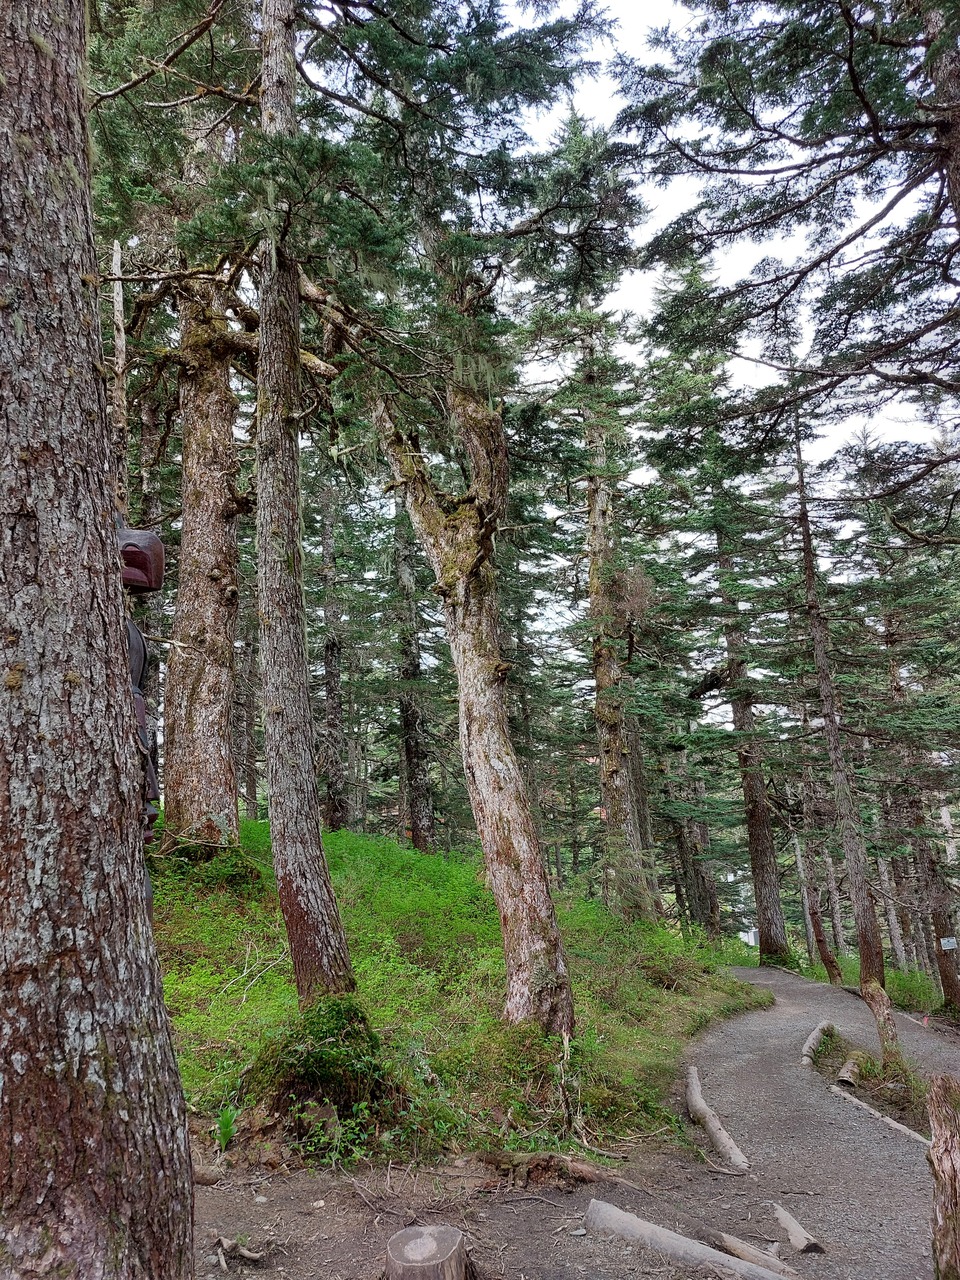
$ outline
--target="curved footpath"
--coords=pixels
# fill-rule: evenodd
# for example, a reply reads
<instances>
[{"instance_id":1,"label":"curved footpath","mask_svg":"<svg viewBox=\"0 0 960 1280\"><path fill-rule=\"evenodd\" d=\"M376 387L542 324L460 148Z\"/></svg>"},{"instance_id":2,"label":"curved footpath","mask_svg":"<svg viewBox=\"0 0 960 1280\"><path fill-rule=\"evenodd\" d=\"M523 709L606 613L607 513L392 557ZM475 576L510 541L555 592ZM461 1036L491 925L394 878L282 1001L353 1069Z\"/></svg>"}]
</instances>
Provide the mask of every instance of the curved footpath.
<instances>
[{"instance_id":1,"label":"curved footpath","mask_svg":"<svg viewBox=\"0 0 960 1280\"><path fill-rule=\"evenodd\" d=\"M826 1254L797 1256L785 1247L780 1255L809 1280L931 1280L930 1223L932 1184L925 1147L830 1092L824 1077L799 1065L804 1041L820 1021L833 1022L845 1039L876 1054L879 1050L875 1025L867 1007L854 995L774 969L735 969L735 977L774 992L773 1007L741 1015L703 1035L686 1056L698 1068L705 1098L752 1164L749 1176L722 1178L701 1204L700 1215L731 1233L783 1238L767 1202L780 1202L825 1246ZM924 1074L947 1072L960 1075L960 1052L954 1039L897 1015L902 1051Z\"/></svg>"}]
</instances>

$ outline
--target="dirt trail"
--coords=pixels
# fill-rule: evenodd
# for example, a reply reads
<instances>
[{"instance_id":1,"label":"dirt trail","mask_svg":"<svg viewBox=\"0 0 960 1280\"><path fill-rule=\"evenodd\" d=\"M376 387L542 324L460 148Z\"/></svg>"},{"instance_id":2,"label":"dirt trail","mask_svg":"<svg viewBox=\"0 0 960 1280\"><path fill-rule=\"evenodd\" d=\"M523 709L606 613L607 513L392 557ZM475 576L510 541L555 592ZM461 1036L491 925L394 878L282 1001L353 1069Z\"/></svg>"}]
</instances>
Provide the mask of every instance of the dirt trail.
<instances>
[{"instance_id":1,"label":"dirt trail","mask_svg":"<svg viewBox=\"0 0 960 1280\"><path fill-rule=\"evenodd\" d=\"M704 1093L753 1165L748 1176L735 1177L674 1148L641 1147L620 1171L638 1190L611 1183L564 1190L552 1185L508 1186L493 1171L461 1158L433 1171L366 1169L352 1177L328 1172L236 1170L217 1187L197 1187L197 1280L221 1280L224 1274L213 1242L218 1235L241 1236L253 1249L272 1243L266 1269L234 1259L226 1261L232 1274L276 1274L290 1280L376 1280L389 1234L413 1222L453 1222L467 1233L486 1276L526 1280L714 1280L723 1272L675 1267L666 1260L616 1240L595 1240L583 1233L582 1215L593 1196L671 1228L674 1208L761 1246L780 1240L780 1255L806 1280L929 1280L931 1179L922 1146L829 1093L825 1079L799 1067L802 1044L819 1021L831 1020L847 1039L875 1052L877 1039L869 1012L858 998L777 970L743 970L735 976L773 991L776 1004L716 1026L693 1045L687 1057L699 1067ZM960 1072L960 1041L897 1018L905 1052L922 1070ZM793 1254L769 1206L772 1199L784 1205L828 1250L823 1256Z\"/></svg>"},{"instance_id":2,"label":"dirt trail","mask_svg":"<svg viewBox=\"0 0 960 1280\"><path fill-rule=\"evenodd\" d=\"M771 1236L779 1235L765 1201L780 1201L828 1250L823 1256L806 1255L795 1265L809 1280L927 1280L931 1277L929 1225L932 1183L923 1146L830 1093L823 1077L800 1067L800 1051L807 1036L820 1021L832 1021L845 1038L877 1054L878 1040L870 1013L859 998L779 970L740 970L735 976L774 992L773 1008L743 1015L710 1031L687 1054L699 1070L705 1096L753 1165L749 1176L705 1199L701 1215L736 1234L751 1219ZM960 1071L957 1040L898 1015L897 1022L904 1054L925 1073Z\"/></svg>"}]
</instances>

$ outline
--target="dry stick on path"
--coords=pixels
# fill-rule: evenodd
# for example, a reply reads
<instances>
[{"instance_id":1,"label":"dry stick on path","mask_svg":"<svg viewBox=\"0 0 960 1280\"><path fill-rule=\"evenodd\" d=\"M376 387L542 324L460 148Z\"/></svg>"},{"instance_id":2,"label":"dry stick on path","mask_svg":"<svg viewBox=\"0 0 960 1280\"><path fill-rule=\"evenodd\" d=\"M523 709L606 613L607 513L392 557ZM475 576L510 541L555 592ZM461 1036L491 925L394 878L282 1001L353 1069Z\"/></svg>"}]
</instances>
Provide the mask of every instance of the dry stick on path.
<instances>
[{"instance_id":1,"label":"dry stick on path","mask_svg":"<svg viewBox=\"0 0 960 1280\"><path fill-rule=\"evenodd\" d=\"M600 1235L615 1235L624 1239L638 1242L674 1260L695 1266L713 1265L746 1280L782 1280L783 1273L770 1269L769 1265L762 1265L735 1257L646 1221L605 1202L592 1199L583 1223L589 1232Z\"/></svg>"},{"instance_id":2,"label":"dry stick on path","mask_svg":"<svg viewBox=\"0 0 960 1280\"><path fill-rule=\"evenodd\" d=\"M750 1168L750 1163L721 1123L716 1113L706 1104L702 1092L698 1073L696 1067L691 1065L688 1069L686 1100L688 1110L692 1118L704 1128L715 1148L725 1161L735 1170L744 1173Z\"/></svg>"}]
</instances>

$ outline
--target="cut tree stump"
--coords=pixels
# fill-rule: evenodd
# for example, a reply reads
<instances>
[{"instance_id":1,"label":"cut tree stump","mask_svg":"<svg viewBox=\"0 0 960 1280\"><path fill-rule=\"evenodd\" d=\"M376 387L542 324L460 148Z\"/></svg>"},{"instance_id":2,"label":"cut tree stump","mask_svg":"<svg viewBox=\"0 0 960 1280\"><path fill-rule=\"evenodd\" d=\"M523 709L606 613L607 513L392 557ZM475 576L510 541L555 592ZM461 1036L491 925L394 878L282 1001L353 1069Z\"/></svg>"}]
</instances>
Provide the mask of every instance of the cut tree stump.
<instances>
[{"instance_id":1,"label":"cut tree stump","mask_svg":"<svg viewBox=\"0 0 960 1280\"><path fill-rule=\"evenodd\" d=\"M718 1116L706 1103L703 1097L698 1073L696 1067L691 1065L688 1070L686 1101L689 1114L704 1128L717 1151L731 1168L741 1173L747 1172L751 1166L749 1162L722 1124Z\"/></svg>"},{"instance_id":2,"label":"cut tree stump","mask_svg":"<svg viewBox=\"0 0 960 1280\"><path fill-rule=\"evenodd\" d=\"M408 1227L393 1235L388 1242L385 1274L386 1280L467 1280L468 1266L465 1238L459 1230L447 1224Z\"/></svg>"},{"instance_id":3,"label":"cut tree stump","mask_svg":"<svg viewBox=\"0 0 960 1280\"><path fill-rule=\"evenodd\" d=\"M585 1215L584 1226L589 1232L600 1235L614 1235L627 1240L635 1241L672 1259L694 1266L710 1265L731 1272L744 1280L783 1280L782 1274L709 1247L701 1243L646 1221L605 1202L592 1200Z\"/></svg>"}]
</instances>

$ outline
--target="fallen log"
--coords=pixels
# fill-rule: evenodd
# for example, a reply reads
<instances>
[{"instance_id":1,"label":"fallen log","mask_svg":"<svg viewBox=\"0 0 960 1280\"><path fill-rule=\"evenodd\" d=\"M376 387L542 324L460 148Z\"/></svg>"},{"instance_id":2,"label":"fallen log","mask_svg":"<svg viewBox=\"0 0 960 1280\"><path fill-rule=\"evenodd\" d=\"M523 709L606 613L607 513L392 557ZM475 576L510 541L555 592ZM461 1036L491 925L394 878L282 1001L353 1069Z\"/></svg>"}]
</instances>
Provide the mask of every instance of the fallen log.
<instances>
[{"instance_id":1,"label":"fallen log","mask_svg":"<svg viewBox=\"0 0 960 1280\"><path fill-rule=\"evenodd\" d=\"M739 1172L744 1173L750 1169L750 1163L724 1127L716 1113L708 1106L704 1100L696 1067L691 1065L688 1070L686 1100L689 1113L705 1130L718 1153L731 1167Z\"/></svg>"},{"instance_id":2,"label":"fallen log","mask_svg":"<svg viewBox=\"0 0 960 1280\"><path fill-rule=\"evenodd\" d=\"M930 1140L922 1135L881 1112L864 1101L836 1085L829 1085L830 1091L839 1097L859 1107L897 1131L906 1135L928 1147L931 1145Z\"/></svg>"},{"instance_id":3,"label":"fallen log","mask_svg":"<svg viewBox=\"0 0 960 1280\"><path fill-rule=\"evenodd\" d=\"M385 1274L386 1280L468 1280L468 1260L464 1235L457 1229L445 1224L409 1227L394 1234L388 1241Z\"/></svg>"},{"instance_id":4,"label":"fallen log","mask_svg":"<svg viewBox=\"0 0 960 1280\"><path fill-rule=\"evenodd\" d=\"M591 1200L584 1221L585 1229L595 1234L606 1234L641 1243L671 1259L694 1266L709 1264L723 1268L744 1280L782 1280L782 1273L770 1269L769 1265L760 1265L730 1255L641 1219L606 1202Z\"/></svg>"},{"instance_id":5,"label":"fallen log","mask_svg":"<svg viewBox=\"0 0 960 1280\"><path fill-rule=\"evenodd\" d=\"M856 1059L851 1057L845 1061L837 1075L837 1084L846 1084L853 1087L858 1083L860 1075L860 1068Z\"/></svg>"},{"instance_id":6,"label":"fallen log","mask_svg":"<svg viewBox=\"0 0 960 1280\"><path fill-rule=\"evenodd\" d=\"M660 1212L668 1213L679 1229L680 1234L691 1238L731 1256L771 1270L787 1280L799 1280L798 1273L791 1267L780 1259L739 1238L715 1228L695 1217L664 1205L658 1205Z\"/></svg>"},{"instance_id":7,"label":"fallen log","mask_svg":"<svg viewBox=\"0 0 960 1280\"><path fill-rule=\"evenodd\" d=\"M782 1206L775 1202L770 1202L777 1218L783 1228L787 1231L789 1242L796 1252L803 1254L810 1253L826 1253L824 1247Z\"/></svg>"},{"instance_id":8,"label":"fallen log","mask_svg":"<svg viewBox=\"0 0 960 1280\"><path fill-rule=\"evenodd\" d=\"M801 1055L801 1066L812 1068L816 1053L825 1035L834 1033L836 1029L832 1023L824 1021L816 1027L804 1043Z\"/></svg>"}]
</instances>

